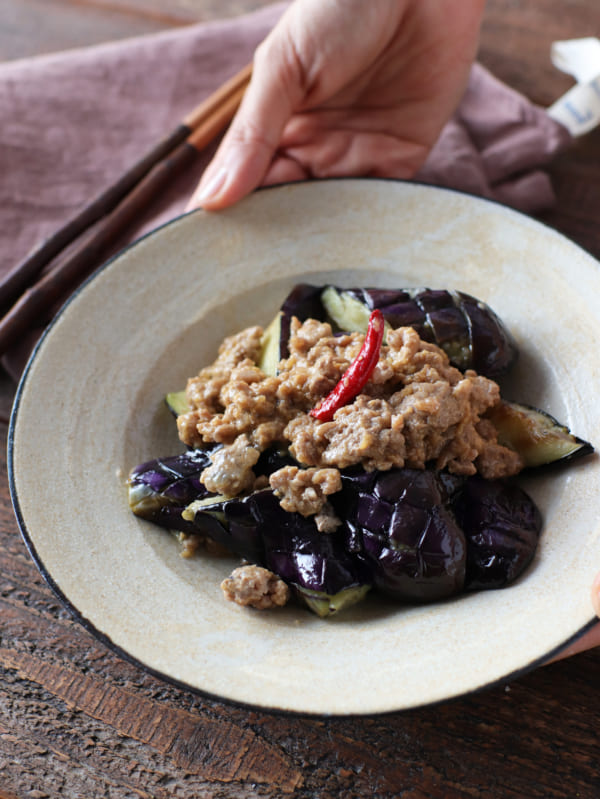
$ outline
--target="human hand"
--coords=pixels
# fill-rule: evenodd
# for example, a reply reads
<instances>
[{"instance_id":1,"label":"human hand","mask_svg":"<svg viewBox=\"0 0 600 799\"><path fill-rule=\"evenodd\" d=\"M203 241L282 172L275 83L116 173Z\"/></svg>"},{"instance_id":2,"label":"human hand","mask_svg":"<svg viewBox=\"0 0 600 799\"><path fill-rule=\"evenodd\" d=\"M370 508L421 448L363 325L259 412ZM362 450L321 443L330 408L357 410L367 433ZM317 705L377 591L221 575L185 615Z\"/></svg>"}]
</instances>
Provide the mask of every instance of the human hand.
<instances>
[{"instance_id":1,"label":"human hand","mask_svg":"<svg viewBox=\"0 0 600 799\"><path fill-rule=\"evenodd\" d=\"M191 200L188 209L201 206L210 211L232 205L260 185L317 177L360 175L411 178L420 167L461 98L477 48L479 28L485 0L336 0L295 0L256 52L252 80L237 114Z\"/></svg>"}]
</instances>

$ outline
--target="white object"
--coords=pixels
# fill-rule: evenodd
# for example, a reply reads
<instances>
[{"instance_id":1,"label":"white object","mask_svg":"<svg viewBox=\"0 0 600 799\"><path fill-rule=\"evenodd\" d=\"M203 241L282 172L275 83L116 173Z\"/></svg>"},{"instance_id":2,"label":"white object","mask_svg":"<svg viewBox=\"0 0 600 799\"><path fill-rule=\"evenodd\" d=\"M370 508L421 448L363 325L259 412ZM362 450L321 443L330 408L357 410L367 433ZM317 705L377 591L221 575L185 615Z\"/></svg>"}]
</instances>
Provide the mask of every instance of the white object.
<instances>
[{"instance_id":1,"label":"white object","mask_svg":"<svg viewBox=\"0 0 600 799\"><path fill-rule=\"evenodd\" d=\"M547 114L566 127L573 136L584 135L600 124L600 39L593 37L555 42L551 49L551 59L554 66L575 78L577 84L550 107Z\"/></svg>"}]
</instances>

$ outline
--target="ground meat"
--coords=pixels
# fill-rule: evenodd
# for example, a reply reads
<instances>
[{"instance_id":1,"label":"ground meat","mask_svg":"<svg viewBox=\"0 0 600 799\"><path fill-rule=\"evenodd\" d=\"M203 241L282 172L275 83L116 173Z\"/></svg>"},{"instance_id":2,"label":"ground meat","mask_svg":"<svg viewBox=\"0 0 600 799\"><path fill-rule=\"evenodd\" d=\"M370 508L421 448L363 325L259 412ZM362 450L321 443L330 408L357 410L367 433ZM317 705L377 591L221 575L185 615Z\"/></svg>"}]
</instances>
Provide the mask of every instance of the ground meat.
<instances>
[{"instance_id":1,"label":"ground meat","mask_svg":"<svg viewBox=\"0 0 600 799\"><path fill-rule=\"evenodd\" d=\"M451 366L445 352L433 344L422 341L414 329L405 327L389 331L373 374L358 398L336 412L331 422L319 422L309 415L309 411L335 386L360 349L365 337L358 333L334 336L328 324L309 319L302 323L293 318L288 358L279 363L277 375L268 377L257 367L262 331L255 326L225 340L214 363L188 382L187 399L192 411L177 418L180 437L189 447L214 442L225 444L218 459L204 474L213 490L230 495L249 489L254 485L252 469L260 452L274 444L286 446L301 465L325 472L359 464L368 470L408 466L418 469L430 465L459 474L471 474L478 471L486 477L515 475L523 466L517 454L498 444L495 427L485 421L485 413L501 400L498 384L469 370L464 373ZM288 507L311 513L321 513L328 492L300 483L307 478L308 469L276 477L276 489Z\"/></svg>"},{"instance_id":2,"label":"ground meat","mask_svg":"<svg viewBox=\"0 0 600 799\"><path fill-rule=\"evenodd\" d=\"M325 502L320 511L314 517L315 524L319 532L328 533L334 532L342 523L342 521L336 514L333 508L329 502Z\"/></svg>"},{"instance_id":3,"label":"ground meat","mask_svg":"<svg viewBox=\"0 0 600 799\"><path fill-rule=\"evenodd\" d=\"M225 338L219 349L217 358L213 364L201 370L197 376L187 381L186 396L188 404L192 410L188 413L179 415L177 421L179 437L190 446L196 447L201 446L204 440L202 433L198 429L198 423L207 422L222 409L221 393L231 380L232 371L237 367L254 367L261 350L262 328L255 326L244 330L232 336Z\"/></svg>"},{"instance_id":4,"label":"ground meat","mask_svg":"<svg viewBox=\"0 0 600 799\"><path fill-rule=\"evenodd\" d=\"M478 432L484 437L486 444L482 449L475 462L478 473L486 479L495 479L517 473L525 466L521 457L517 452L494 442L495 427L488 419L482 419L477 426Z\"/></svg>"},{"instance_id":5,"label":"ground meat","mask_svg":"<svg viewBox=\"0 0 600 799\"><path fill-rule=\"evenodd\" d=\"M340 473L337 469L327 468L316 468L300 469L294 466L286 466L276 471L270 476L269 481L271 487L280 499L280 503L284 510L291 512L298 512L304 516L314 515L321 511L325 503L325 497L341 490L342 486Z\"/></svg>"},{"instance_id":6,"label":"ground meat","mask_svg":"<svg viewBox=\"0 0 600 799\"><path fill-rule=\"evenodd\" d=\"M197 552L201 550L211 555L224 556L230 556L231 552L213 539L208 536L204 536L198 533L180 533L175 534L181 545L181 549L180 553L182 558L191 558L195 556Z\"/></svg>"},{"instance_id":7,"label":"ground meat","mask_svg":"<svg viewBox=\"0 0 600 799\"><path fill-rule=\"evenodd\" d=\"M389 404L380 399L373 399L361 394L353 403L338 410L331 422L320 422L307 415L298 416L287 425L285 432L290 442L290 451L299 462L310 465L343 468L359 463L368 469L377 468L383 470L396 466L403 467L405 458L405 445L403 433L403 419L399 415L392 419Z\"/></svg>"},{"instance_id":8,"label":"ground meat","mask_svg":"<svg viewBox=\"0 0 600 799\"><path fill-rule=\"evenodd\" d=\"M201 481L210 492L232 497L252 488L255 482L255 476L252 468L256 463L260 455L259 450L251 445L247 435L240 435L235 440L233 444L216 450L211 456L211 465L202 471Z\"/></svg>"},{"instance_id":9,"label":"ground meat","mask_svg":"<svg viewBox=\"0 0 600 799\"><path fill-rule=\"evenodd\" d=\"M245 565L235 569L230 576L220 584L226 599L243 606L251 606L258 609L265 609L285 605L290 598L290 590L286 583L273 573L267 569L253 565Z\"/></svg>"}]
</instances>

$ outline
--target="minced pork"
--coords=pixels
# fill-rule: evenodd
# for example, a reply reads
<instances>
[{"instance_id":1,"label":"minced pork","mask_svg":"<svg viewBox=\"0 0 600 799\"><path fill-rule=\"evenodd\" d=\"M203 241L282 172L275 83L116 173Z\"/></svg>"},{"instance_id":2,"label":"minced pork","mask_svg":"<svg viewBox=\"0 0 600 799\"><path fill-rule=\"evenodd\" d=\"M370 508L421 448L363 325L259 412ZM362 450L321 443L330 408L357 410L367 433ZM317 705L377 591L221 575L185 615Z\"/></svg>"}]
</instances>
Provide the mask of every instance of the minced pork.
<instances>
[{"instance_id":1,"label":"minced pork","mask_svg":"<svg viewBox=\"0 0 600 799\"><path fill-rule=\"evenodd\" d=\"M301 468L287 467L270 475L270 483L285 509L319 517L325 531L337 523L329 517L327 496L341 489L339 470L359 463L367 470L387 470L393 467L423 468L428 465L466 476L477 472L489 479L517 474L523 466L519 454L497 443L496 429L484 414L501 400L497 383L470 370L463 373L452 366L443 350L425 341L409 326L389 331L371 379L354 401L336 411L332 422L317 421L308 412L333 389L362 346L365 335L358 333L334 335L329 324L310 319L302 323L293 319L288 358L279 362L277 375L266 375L258 366L262 345L263 328L253 326L223 340L216 361L188 381L186 393L190 411L177 418L180 440L193 448L212 443L223 444L200 479L211 492L231 496L253 489L255 478L252 470L261 452L275 443L287 447Z\"/></svg>"}]
</instances>

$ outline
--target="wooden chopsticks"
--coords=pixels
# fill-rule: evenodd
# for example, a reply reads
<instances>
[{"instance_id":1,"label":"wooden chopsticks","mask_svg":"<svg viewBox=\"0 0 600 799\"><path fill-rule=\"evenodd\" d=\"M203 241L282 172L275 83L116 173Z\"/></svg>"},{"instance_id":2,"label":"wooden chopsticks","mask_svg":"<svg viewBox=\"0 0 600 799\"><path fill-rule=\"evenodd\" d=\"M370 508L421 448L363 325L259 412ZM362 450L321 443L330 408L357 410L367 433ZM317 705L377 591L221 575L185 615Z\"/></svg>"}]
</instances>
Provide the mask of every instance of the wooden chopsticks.
<instances>
[{"instance_id":1,"label":"wooden chopsticks","mask_svg":"<svg viewBox=\"0 0 600 799\"><path fill-rule=\"evenodd\" d=\"M5 313L0 322L0 356L16 343L33 325L45 323L51 309L66 298L72 290L100 264L106 251L149 204L195 157L223 131L235 114L251 76L251 65L247 65L183 118L173 131L163 138L112 185L96 197L65 225L38 246L0 281L0 307ZM35 282L42 270L80 236L89 231L93 224L96 229L60 263Z\"/></svg>"}]
</instances>

